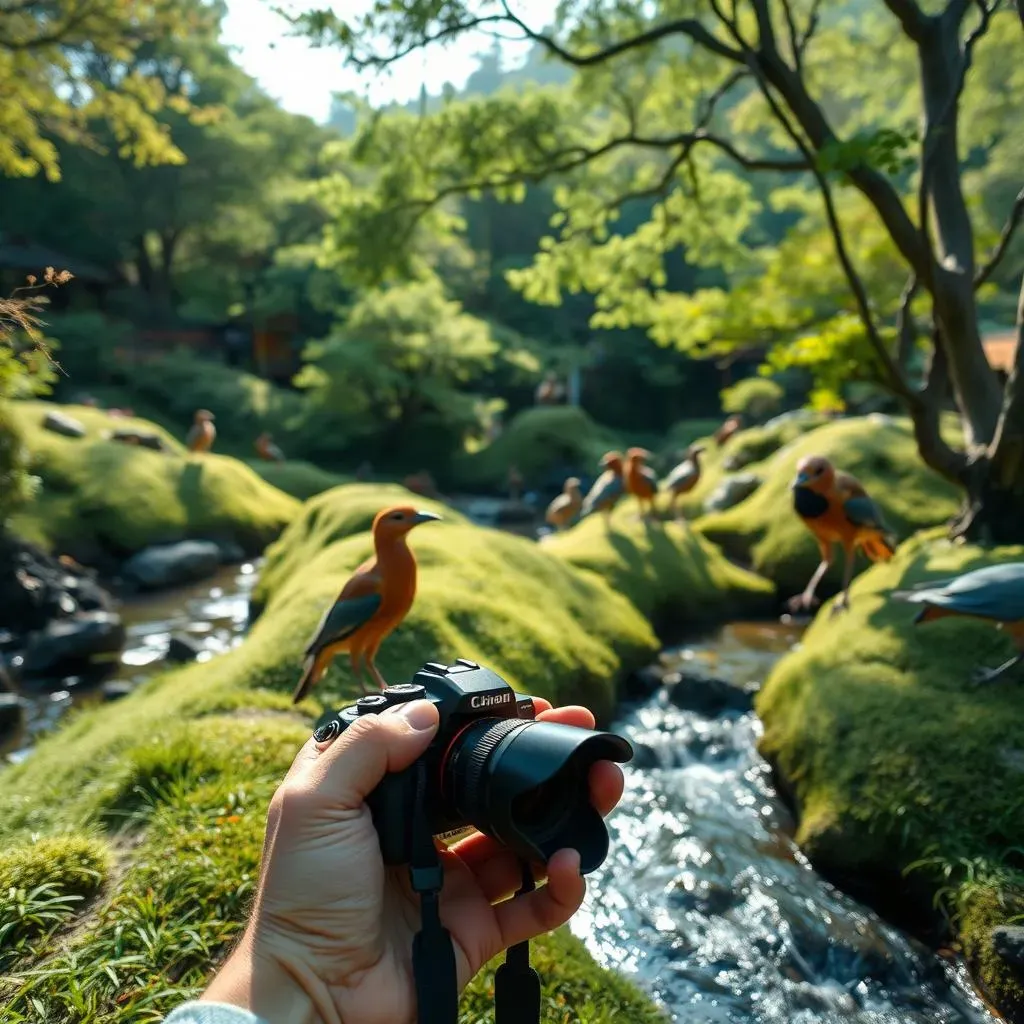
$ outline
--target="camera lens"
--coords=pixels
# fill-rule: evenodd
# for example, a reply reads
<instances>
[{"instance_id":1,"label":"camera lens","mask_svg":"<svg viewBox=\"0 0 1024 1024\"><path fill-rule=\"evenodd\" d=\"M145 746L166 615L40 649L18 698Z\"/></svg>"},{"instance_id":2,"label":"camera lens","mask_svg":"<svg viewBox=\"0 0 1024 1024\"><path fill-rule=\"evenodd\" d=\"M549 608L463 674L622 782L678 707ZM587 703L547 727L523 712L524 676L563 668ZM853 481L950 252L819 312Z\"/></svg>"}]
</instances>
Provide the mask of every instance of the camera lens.
<instances>
[{"instance_id":1,"label":"camera lens","mask_svg":"<svg viewBox=\"0 0 1024 1024\"><path fill-rule=\"evenodd\" d=\"M550 722L487 718L475 720L454 738L442 767L444 795L460 817L527 859L546 861L560 848L573 848L579 851L583 873L596 869L607 855L608 837L602 818L592 805L589 793L589 769L597 760L628 761L633 754L630 746L622 737Z\"/></svg>"}]
</instances>

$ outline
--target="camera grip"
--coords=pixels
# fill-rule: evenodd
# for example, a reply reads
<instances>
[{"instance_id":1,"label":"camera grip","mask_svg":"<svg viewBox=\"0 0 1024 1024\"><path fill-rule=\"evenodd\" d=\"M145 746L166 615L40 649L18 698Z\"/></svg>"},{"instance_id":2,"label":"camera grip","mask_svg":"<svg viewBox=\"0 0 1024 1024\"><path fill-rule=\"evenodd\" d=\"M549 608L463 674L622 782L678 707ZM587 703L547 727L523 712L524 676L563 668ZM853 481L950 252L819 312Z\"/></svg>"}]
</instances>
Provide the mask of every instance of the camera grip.
<instances>
[{"instance_id":1,"label":"camera grip","mask_svg":"<svg viewBox=\"0 0 1024 1024\"><path fill-rule=\"evenodd\" d=\"M378 835L383 862L388 866L408 863L411 856L413 805L415 797L415 764L405 770L387 775L368 797L366 802L371 812L375 829Z\"/></svg>"}]
</instances>

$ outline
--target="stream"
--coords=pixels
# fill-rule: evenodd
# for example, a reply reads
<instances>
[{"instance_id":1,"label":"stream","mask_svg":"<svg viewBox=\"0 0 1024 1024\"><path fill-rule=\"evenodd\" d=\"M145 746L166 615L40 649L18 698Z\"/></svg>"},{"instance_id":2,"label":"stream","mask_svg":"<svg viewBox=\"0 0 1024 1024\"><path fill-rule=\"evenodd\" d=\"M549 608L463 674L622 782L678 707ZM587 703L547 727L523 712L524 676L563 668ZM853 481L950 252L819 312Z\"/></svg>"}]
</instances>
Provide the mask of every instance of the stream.
<instances>
[{"instance_id":1,"label":"stream","mask_svg":"<svg viewBox=\"0 0 1024 1024\"><path fill-rule=\"evenodd\" d=\"M663 690L647 701L623 707L612 729L625 735L643 754L637 761L657 767L627 768L625 796L608 820L612 840L609 858L588 880L588 894L571 927L600 962L624 972L663 1003L674 1020L694 1024L834 1024L963 1024L998 1020L978 1000L962 962L942 959L821 879L793 842L794 820L774 790L769 767L755 749L762 728L754 713L728 712L713 719L674 707ZM662 660L739 684L758 683L799 636L793 628L770 623L735 623L703 641L666 653Z\"/></svg>"},{"instance_id":2,"label":"stream","mask_svg":"<svg viewBox=\"0 0 1024 1024\"><path fill-rule=\"evenodd\" d=\"M761 726L754 713L730 711L712 718L674 706L664 688L647 700L623 705L613 729L627 736L638 750L637 767L627 766L625 797L608 820L612 840L609 858L588 880L588 898L571 925L599 961L630 976L664 1005L673 1019L690 1024L925 1024L970 1024L996 1021L975 995L962 962L934 954L822 880L793 843L794 820L773 789L770 769L755 749ZM172 634L199 642L201 661L239 645L246 632L249 596L257 578L258 564L229 567L202 583L132 600L120 608L129 638L112 678L133 686L167 666L166 653ZM662 653L663 664L709 674L741 686L760 683L778 658L799 639L799 628L766 623L734 623L701 641ZM29 756L35 736L51 727L67 708L103 700L103 688L71 679L58 691L33 695L28 724L6 756L10 762Z\"/></svg>"}]
</instances>

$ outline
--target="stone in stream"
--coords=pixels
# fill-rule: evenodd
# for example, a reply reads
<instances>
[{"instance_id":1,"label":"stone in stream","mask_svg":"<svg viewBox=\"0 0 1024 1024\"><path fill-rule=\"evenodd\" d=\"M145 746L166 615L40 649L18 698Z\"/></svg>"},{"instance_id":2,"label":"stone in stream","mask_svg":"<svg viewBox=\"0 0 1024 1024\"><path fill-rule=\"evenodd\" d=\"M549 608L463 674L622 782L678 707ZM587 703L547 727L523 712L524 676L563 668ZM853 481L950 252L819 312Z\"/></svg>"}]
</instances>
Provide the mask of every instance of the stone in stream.
<instances>
[{"instance_id":1,"label":"stone in stream","mask_svg":"<svg viewBox=\"0 0 1024 1024\"><path fill-rule=\"evenodd\" d=\"M993 928L990 933L990 941L995 952L1005 963L1018 968L1024 968L1024 926L1013 926L1005 925Z\"/></svg>"},{"instance_id":2,"label":"stone in stream","mask_svg":"<svg viewBox=\"0 0 1024 1024\"><path fill-rule=\"evenodd\" d=\"M165 657L167 661L181 663L195 661L204 649L202 642L186 635L174 634L170 638L167 652Z\"/></svg>"},{"instance_id":3,"label":"stone in stream","mask_svg":"<svg viewBox=\"0 0 1024 1024\"><path fill-rule=\"evenodd\" d=\"M672 704L684 710L692 711L712 719L728 711L745 712L752 710L755 689L748 689L718 678L687 671L666 674L664 681L669 688L669 699Z\"/></svg>"},{"instance_id":4,"label":"stone in stream","mask_svg":"<svg viewBox=\"0 0 1024 1024\"><path fill-rule=\"evenodd\" d=\"M733 507L743 501L757 490L762 482L762 478L755 473L738 473L725 478L710 496L704 501L704 511L708 513L718 511L723 511Z\"/></svg>"},{"instance_id":5,"label":"stone in stream","mask_svg":"<svg viewBox=\"0 0 1024 1024\"><path fill-rule=\"evenodd\" d=\"M121 680L112 680L103 684L101 691L104 702L112 702L123 698L132 693L135 687L132 683Z\"/></svg>"},{"instance_id":6,"label":"stone in stream","mask_svg":"<svg viewBox=\"0 0 1024 1024\"><path fill-rule=\"evenodd\" d=\"M32 633L17 667L22 678L62 678L79 674L88 675L93 667L92 662L97 656L120 653L125 643L125 628L118 614L105 611L95 611L81 614L71 619L54 621L41 630Z\"/></svg>"},{"instance_id":7,"label":"stone in stream","mask_svg":"<svg viewBox=\"0 0 1024 1024\"><path fill-rule=\"evenodd\" d=\"M77 438L84 437L87 432L85 426L78 420L64 413L54 411L46 412L43 422L43 427L50 431L66 437Z\"/></svg>"},{"instance_id":8,"label":"stone in stream","mask_svg":"<svg viewBox=\"0 0 1024 1024\"><path fill-rule=\"evenodd\" d=\"M0 693L0 738L6 737L21 728L25 719L25 701L16 694Z\"/></svg>"},{"instance_id":9,"label":"stone in stream","mask_svg":"<svg viewBox=\"0 0 1024 1024\"><path fill-rule=\"evenodd\" d=\"M157 589L200 580L213 574L221 563L221 551L217 544L211 541L187 540L176 543L150 546L136 553L123 565L123 575L143 589Z\"/></svg>"},{"instance_id":10,"label":"stone in stream","mask_svg":"<svg viewBox=\"0 0 1024 1024\"><path fill-rule=\"evenodd\" d=\"M657 663L632 671L626 678L622 687L622 696L626 699L642 700L652 695L664 685L666 669Z\"/></svg>"},{"instance_id":11,"label":"stone in stream","mask_svg":"<svg viewBox=\"0 0 1024 1024\"><path fill-rule=\"evenodd\" d=\"M218 541L217 545L219 549L222 564L229 565L240 563L244 561L246 557L245 551L240 545L233 541Z\"/></svg>"}]
</instances>

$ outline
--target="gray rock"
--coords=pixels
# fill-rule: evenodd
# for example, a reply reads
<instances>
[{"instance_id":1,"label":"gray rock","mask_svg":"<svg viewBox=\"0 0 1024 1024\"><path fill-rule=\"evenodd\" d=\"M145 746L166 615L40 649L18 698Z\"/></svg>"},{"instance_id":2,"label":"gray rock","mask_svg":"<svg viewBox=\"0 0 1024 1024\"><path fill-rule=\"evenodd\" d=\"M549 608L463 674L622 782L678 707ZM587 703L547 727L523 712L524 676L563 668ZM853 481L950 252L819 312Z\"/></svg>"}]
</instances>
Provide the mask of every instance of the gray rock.
<instances>
[{"instance_id":1,"label":"gray rock","mask_svg":"<svg viewBox=\"0 0 1024 1024\"><path fill-rule=\"evenodd\" d=\"M7 736L21 728L25 721L26 702L16 694L0 693L0 737Z\"/></svg>"},{"instance_id":2,"label":"gray rock","mask_svg":"<svg viewBox=\"0 0 1024 1024\"><path fill-rule=\"evenodd\" d=\"M754 692L715 677L688 672L675 672L665 676L665 682L669 688L669 699L676 707L696 712L712 719L726 712L746 712L752 710Z\"/></svg>"},{"instance_id":3,"label":"gray rock","mask_svg":"<svg viewBox=\"0 0 1024 1024\"><path fill-rule=\"evenodd\" d=\"M652 664L631 672L625 679L622 689L623 696L628 699L643 699L653 694L664 685L666 668L658 664Z\"/></svg>"},{"instance_id":4,"label":"gray rock","mask_svg":"<svg viewBox=\"0 0 1024 1024\"><path fill-rule=\"evenodd\" d=\"M240 545L233 541L219 541L217 544L220 551L221 562L226 565L236 564L244 561L246 557L245 551Z\"/></svg>"},{"instance_id":5,"label":"gray rock","mask_svg":"<svg viewBox=\"0 0 1024 1024\"><path fill-rule=\"evenodd\" d=\"M21 676L25 678L34 677L62 678L73 675L88 674L93 659L100 655L119 653L123 648L125 640L125 629L120 617L115 613L104 611L93 611L65 620L58 620L31 634L19 667Z\"/></svg>"},{"instance_id":6,"label":"gray rock","mask_svg":"<svg viewBox=\"0 0 1024 1024\"><path fill-rule=\"evenodd\" d=\"M204 649L203 644L199 641L186 635L173 634L170 638L166 656L166 660L173 662L188 662L195 661L198 656Z\"/></svg>"},{"instance_id":7,"label":"gray rock","mask_svg":"<svg viewBox=\"0 0 1024 1024\"><path fill-rule=\"evenodd\" d=\"M215 542L190 540L172 544L151 546L136 553L123 566L123 575L143 589L156 589L199 580L213 574L221 563L221 550Z\"/></svg>"},{"instance_id":8,"label":"gray rock","mask_svg":"<svg viewBox=\"0 0 1024 1024\"><path fill-rule=\"evenodd\" d=\"M129 428L116 428L108 434L109 439L116 442L144 447L157 451L166 451L167 447L160 435L150 432Z\"/></svg>"},{"instance_id":9,"label":"gray rock","mask_svg":"<svg viewBox=\"0 0 1024 1024\"><path fill-rule=\"evenodd\" d=\"M111 702L122 699L132 693L135 688L133 684L122 680L112 680L102 685L102 697L105 702Z\"/></svg>"},{"instance_id":10,"label":"gray rock","mask_svg":"<svg viewBox=\"0 0 1024 1024\"><path fill-rule=\"evenodd\" d=\"M64 413L53 411L48 411L45 416L43 422L44 428L66 437L79 438L85 436L87 432L85 426L78 420Z\"/></svg>"},{"instance_id":11,"label":"gray rock","mask_svg":"<svg viewBox=\"0 0 1024 1024\"><path fill-rule=\"evenodd\" d=\"M704 512L723 511L733 507L746 499L758 489L763 481L761 477L753 473L740 473L725 478L704 503Z\"/></svg>"},{"instance_id":12,"label":"gray rock","mask_svg":"<svg viewBox=\"0 0 1024 1024\"><path fill-rule=\"evenodd\" d=\"M1015 967L1024 967L1024 926L1011 926L1007 925L994 927L989 935L994 950L1003 961Z\"/></svg>"}]
</instances>

